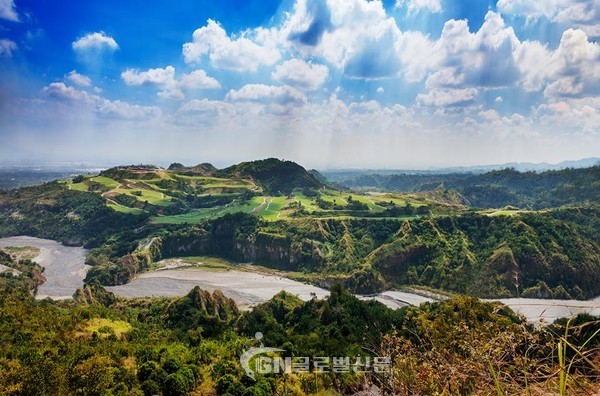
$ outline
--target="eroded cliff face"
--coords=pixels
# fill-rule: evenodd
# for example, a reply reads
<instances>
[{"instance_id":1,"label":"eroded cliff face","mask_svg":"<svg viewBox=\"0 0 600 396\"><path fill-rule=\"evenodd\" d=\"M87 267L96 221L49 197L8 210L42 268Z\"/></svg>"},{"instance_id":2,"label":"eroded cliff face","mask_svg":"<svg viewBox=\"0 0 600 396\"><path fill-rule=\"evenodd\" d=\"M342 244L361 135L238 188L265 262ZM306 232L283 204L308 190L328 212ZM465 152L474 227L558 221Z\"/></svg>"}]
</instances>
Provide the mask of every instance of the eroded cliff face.
<instances>
[{"instance_id":1,"label":"eroded cliff face","mask_svg":"<svg viewBox=\"0 0 600 396\"><path fill-rule=\"evenodd\" d=\"M176 235L163 238L156 242L160 247L160 256L163 258L202 255L215 255L240 262L253 262L279 269L288 270L297 270L301 268L312 268L321 264L323 260L315 244L308 241L304 242L294 242L288 237L260 232L246 236L237 235L235 228L223 226L212 232L200 231L188 233L187 235Z\"/></svg>"},{"instance_id":2,"label":"eroded cliff face","mask_svg":"<svg viewBox=\"0 0 600 396\"><path fill-rule=\"evenodd\" d=\"M203 230L196 230L186 234L180 233L174 235L170 235L166 237L161 237L155 242L162 258L214 254L213 239L209 233Z\"/></svg>"},{"instance_id":3,"label":"eroded cliff face","mask_svg":"<svg viewBox=\"0 0 600 396\"><path fill-rule=\"evenodd\" d=\"M549 288L553 297L567 298L571 296L584 299L598 295L600 280L600 248L595 238L598 221L584 213L566 211L555 214L524 214L516 216L491 216L470 214L455 218L447 217L415 219L410 221L320 220L286 223L264 223L249 215L225 216L199 226L184 226L153 238L135 251L101 268L94 267L89 274L104 284L124 283L152 262L171 257L212 255L238 262L254 263L286 271L306 271L310 282L328 286L338 280L357 293L370 293L401 285L419 285L461 293L468 293L482 297L507 297L538 293Z\"/></svg>"}]
</instances>

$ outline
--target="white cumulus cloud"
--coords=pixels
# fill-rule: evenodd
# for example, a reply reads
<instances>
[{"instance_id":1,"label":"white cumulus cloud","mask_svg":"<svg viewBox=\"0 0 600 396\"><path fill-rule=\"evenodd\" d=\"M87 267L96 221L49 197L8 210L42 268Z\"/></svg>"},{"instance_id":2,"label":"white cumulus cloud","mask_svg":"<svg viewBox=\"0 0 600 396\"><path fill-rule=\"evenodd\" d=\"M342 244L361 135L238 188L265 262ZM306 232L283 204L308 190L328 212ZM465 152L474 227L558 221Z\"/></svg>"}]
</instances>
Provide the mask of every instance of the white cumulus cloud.
<instances>
[{"instance_id":1,"label":"white cumulus cloud","mask_svg":"<svg viewBox=\"0 0 600 396\"><path fill-rule=\"evenodd\" d=\"M590 40L584 31L577 29L567 29L562 36L558 47L554 52L538 42L525 41L515 53L521 69L524 89L532 91L538 91L544 88L545 95L550 97L561 96L584 96L599 95L600 87L598 83L600 79L600 44Z\"/></svg>"},{"instance_id":2,"label":"white cumulus cloud","mask_svg":"<svg viewBox=\"0 0 600 396\"><path fill-rule=\"evenodd\" d=\"M518 40L512 28L507 26L499 14L489 11L486 15L483 24L477 32L471 34L467 20L450 20L445 23L440 39L435 43L436 52L442 56L436 70L427 80L427 87L471 86L480 87L500 87L509 86L518 81L520 76L518 66L513 57L513 53L519 44Z\"/></svg>"},{"instance_id":3,"label":"white cumulus cloud","mask_svg":"<svg viewBox=\"0 0 600 396\"><path fill-rule=\"evenodd\" d=\"M74 87L68 86L61 82L56 82L48 85L49 86L44 87L43 92L48 96L57 99L67 101L72 101L92 103L99 99L99 97L90 94L82 90L78 90Z\"/></svg>"},{"instance_id":4,"label":"white cumulus cloud","mask_svg":"<svg viewBox=\"0 0 600 396\"><path fill-rule=\"evenodd\" d=\"M141 72L134 69L126 69L121 75L124 82L128 85L138 86L143 85L151 85L166 86L174 83L175 79L175 68L172 66L168 66L164 68L156 68Z\"/></svg>"},{"instance_id":5,"label":"white cumulus cloud","mask_svg":"<svg viewBox=\"0 0 600 396\"><path fill-rule=\"evenodd\" d=\"M92 83L92 80L88 77L79 73L75 70L72 71L67 74L66 79L77 85L84 87L90 87Z\"/></svg>"},{"instance_id":6,"label":"white cumulus cloud","mask_svg":"<svg viewBox=\"0 0 600 396\"><path fill-rule=\"evenodd\" d=\"M420 32L410 31L402 32L393 17L387 15L382 3L378 1L352 0L298 0L293 9L279 29L271 32L274 40L283 40L281 45L293 47L306 56L316 56L324 59L332 66L341 70L348 77L358 79L377 79L403 76L410 81L418 81L422 79L431 61L435 56L431 40Z\"/></svg>"},{"instance_id":7,"label":"white cumulus cloud","mask_svg":"<svg viewBox=\"0 0 600 396\"><path fill-rule=\"evenodd\" d=\"M193 41L183 44L183 55L186 63L198 63L202 60L203 56L207 55L212 65L217 68L238 71L255 71L261 66L274 64L279 60L281 56L278 50L274 47L266 45L259 45L249 37L252 32L244 32L238 37L229 37L226 32L219 23L209 19L207 25L196 30L193 34Z\"/></svg>"},{"instance_id":8,"label":"white cumulus cloud","mask_svg":"<svg viewBox=\"0 0 600 396\"><path fill-rule=\"evenodd\" d=\"M162 113L158 107L137 105L118 100L112 101L102 97L68 86L61 82L56 82L44 87L43 92L46 96L64 104L80 109L87 109L98 117L105 118L132 120L143 120L154 119L160 117Z\"/></svg>"},{"instance_id":9,"label":"white cumulus cloud","mask_svg":"<svg viewBox=\"0 0 600 396\"><path fill-rule=\"evenodd\" d=\"M201 69L199 69L187 74L183 74L180 78L180 86L191 89L211 89L220 88L219 82L215 79L207 75L205 71Z\"/></svg>"},{"instance_id":10,"label":"white cumulus cloud","mask_svg":"<svg viewBox=\"0 0 600 396\"><path fill-rule=\"evenodd\" d=\"M19 22L20 20L15 8L14 0L0 0L0 19L8 20L14 22Z\"/></svg>"},{"instance_id":11,"label":"white cumulus cloud","mask_svg":"<svg viewBox=\"0 0 600 396\"><path fill-rule=\"evenodd\" d=\"M230 101L246 101L264 103L274 103L282 105L301 105L307 102L306 95L300 91L290 86L271 86L260 84L248 84L237 90L232 90L227 94L226 99Z\"/></svg>"},{"instance_id":12,"label":"white cumulus cloud","mask_svg":"<svg viewBox=\"0 0 600 396\"><path fill-rule=\"evenodd\" d=\"M220 87L219 81L207 75L205 71L200 69L191 72L191 73L181 75L178 80L175 75L176 71L174 67L169 65L164 68L157 68L141 71L134 69L127 69L121 73L121 77L126 84L132 86L147 86L159 88L161 90L156 94L163 99L175 99L179 100L185 97L182 89L212 89Z\"/></svg>"},{"instance_id":13,"label":"white cumulus cloud","mask_svg":"<svg viewBox=\"0 0 600 396\"><path fill-rule=\"evenodd\" d=\"M271 75L272 79L278 82L307 90L314 90L320 87L327 79L329 72L327 66L319 64L315 64L296 59L291 59L277 66Z\"/></svg>"},{"instance_id":14,"label":"white cumulus cloud","mask_svg":"<svg viewBox=\"0 0 600 396\"><path fill-rule=\"evenodd\" d=\"M426 94L418 94L416 98L416 103L428 106L444 107L447 106L451 107L454 106L463 106L472 103L477 96L477 90L473 88L457 89L440 89L436 88L431 90Z\"/></svg>"},{"instance_id":15,"label":"white cumulus cloud","mask_svg":"<svg viewBox=\"0 0 600 396\"><path fill-rule=\"evenodd\" d=\"M138 120L155 119L161 116L162 112L158 107L152 106L144 106L130 103L118 100L112 101L103 98L97 103L95 111L97 115L101 117L134 120Z\"/></svg>"},{"instance_id":16,"label":"white cumulus cloud","mask_svg":"<svg viewBox=\"0 0 600 396\"><path fill-rule=\"evenodd\" d=\"M578 28L584 31L591 37L600 37L600 0L546 0L542 1L536 0L499 0L497 4L497 9L502 13L506 15L513 15L522 16L530 20L535 20L541 18L545 18L551 21L563 24L569 27Z\"/></svg>"},{"instance_id":17,"label":"white cumulus cloud","mask_svg":"<svg viewBox=\"0 0 600 396\"><path fill-rule=\"evenodd\" d=\"M98 51L103 50L114 51L118 49L119 47L116 41L111 37L107 35L103 32L93 32L86 35L78 39L72 43L72 48L76 51L82 51L93 50Z\"/></svg>"},{"instance_id":18,"label":"white cumulus cloud","mask_svg":"<svg viewBox=\"0 0 600 396\"><path fill-rule=\"evenodd\" d=\"M12 57L13 53L17 48L17 46L15 42L11 40L5 39L0 39L0 58L4 57L8 58Z\"/></svg>"}]
</instances>

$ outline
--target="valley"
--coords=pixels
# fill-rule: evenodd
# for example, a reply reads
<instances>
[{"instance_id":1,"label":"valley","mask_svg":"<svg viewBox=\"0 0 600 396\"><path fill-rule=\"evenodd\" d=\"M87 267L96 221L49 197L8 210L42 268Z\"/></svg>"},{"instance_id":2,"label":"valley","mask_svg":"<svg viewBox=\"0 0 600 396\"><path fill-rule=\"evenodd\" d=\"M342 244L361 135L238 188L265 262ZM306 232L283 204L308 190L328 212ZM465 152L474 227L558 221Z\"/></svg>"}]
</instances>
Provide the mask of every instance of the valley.
<instances>
[{"instance_id":1,"label":"valley","mask_svg":"<svg viewBox=\"0 0 600 396\"><path fill-rule=\"evenodd\" d=\"M305 301L315 297L321 299L330 293L325 289L301 282L305 277L300 273L277 271L264 267L248 264L239 264L211 257L185 257L163 260L157 263L154 270L140 274L128 284L117 286L106 286L106 290L120 297L132 298L181 297L187 295L195 286L212 293L218 289L227 297L232 299L240 309L247 310L268 301L282 291L289 293ZM39 250L39 254L32 258L44 268L45 282L39 287L35 297L39 299L49 298L55 300L70 299L83 285L83 280L90 266L85 265L86 250L75 247L66 247L53 241L23 236L19 237L0 238L0 248L29 247ZM498 301L507 306L533 323L551 323L557 319L584 313L600 316L600 297L588 301L570 300L549 300L525 298L500 299L487 301ZM357 295L362 300L376 300L393 309L409 305L419 305L424 302L440 301L448 297L423 291L419 293L393 290L387 290L373 295L365 296ZM0 272L11 268L2 266ZM426 297L430 293L434 298Z\"/></svg>"},{"instance_id":2,"label":"valley","mask_svg":"<svg viewBox=\"0 0 600 396\"><path fill-rule=\"evenodd\" d=\"M357 294L373 294L412 285L487 298L531 298L588 299L600 295L600 247L597 236L600 229L600 214L595 197L597 182L577 191L584 196L579 204L572 204L570 195L573 172L582 180L597 178L599 167L523 174L509 171L469 176L477 179L478 200L488 199L504 184L503 207L491 206L477 207L469 203L474 199L432 183L436 176L427 174L418 182L418 175L406 175L408 182L422 186L415 191L397 192L353 190L330 182L316 171L308 171L294 162L271 159L243 163L220 170L206 163L190 167L175 163L166 169L150 165L119 166L102 171L96 175L81 175L65 180L0 193L0 236L28 235L61 241L68 245L82 245L90 250L85 262L89 267L85 282L97 282L105 286L119 286L130 282L165 258L187 256L213 256L237 262L253 262L277 270L300 273L303 281L326 288L338 281ZM550 189L554 198L566 197L564 203L552 207L514 206L518 202L539 202ZM526 198L522 184L546 184L545 190L533 189ZM455 183L468 177L457 178L443 174L440 179ZM417 183L429 183L429 190Z\"/></svg>"}]
</instances>

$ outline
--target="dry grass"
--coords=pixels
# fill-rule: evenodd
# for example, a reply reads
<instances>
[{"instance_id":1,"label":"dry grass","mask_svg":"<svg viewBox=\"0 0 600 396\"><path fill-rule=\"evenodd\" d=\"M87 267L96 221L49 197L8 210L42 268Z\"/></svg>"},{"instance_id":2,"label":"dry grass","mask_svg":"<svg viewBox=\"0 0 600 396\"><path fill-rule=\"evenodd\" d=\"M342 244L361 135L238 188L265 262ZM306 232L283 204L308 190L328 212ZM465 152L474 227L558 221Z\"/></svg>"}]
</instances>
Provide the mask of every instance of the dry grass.
<instances>
[{"instance_id":1,"label":"dry grass","mask_svg":"<svg viewBox=\"0 0 600 396\"><path fill-rule=\"evenodd\" d=\"M103 338L113 335L118 338L122 338L124 334L125 334L132 330L132 326L128 323L123 321L104 318L93 318L82 323L78 326L80 330L76 332L75 337L89 338L96 334L98 337Z\"/></svg>"},{"instance_id":2,"label":"dry grass","mask_svg":"<svg viewBox=\"0 0 600 396\"><path fill-rule=\"evenodd\" d=\"M584 332L592 326L598 326L599 322L588 322L581 326L570 326L570 321L555 335L552 329L531 330L524 325L509 325L504 329L485 322L476 328L463 324L452 324L443 329L444 335L437 332L434 325L429 327L422 322L415 328L425 328L408 337L395 333L385 336L381 344L375 350L379 356L391 356L394 362L391 375L375 377L369 379L381 389L383 395L525 395L529 396L546 395L600 395L600 348L592 347L597 344L600 330Z\"/></svg>"},{"instance_id":3,"label":"dry grass","mask_svg":"<svg viewBox=\"0 0 600 396\"><path fill-rule=\"evenodd\" d=\"M4 251L12 256L14 260L18 261L23 260L32 260L39 255L41 249L33 247L19 247L11 246L9 247L4 247L0 249Z\"/></svg>"}]
</instances>

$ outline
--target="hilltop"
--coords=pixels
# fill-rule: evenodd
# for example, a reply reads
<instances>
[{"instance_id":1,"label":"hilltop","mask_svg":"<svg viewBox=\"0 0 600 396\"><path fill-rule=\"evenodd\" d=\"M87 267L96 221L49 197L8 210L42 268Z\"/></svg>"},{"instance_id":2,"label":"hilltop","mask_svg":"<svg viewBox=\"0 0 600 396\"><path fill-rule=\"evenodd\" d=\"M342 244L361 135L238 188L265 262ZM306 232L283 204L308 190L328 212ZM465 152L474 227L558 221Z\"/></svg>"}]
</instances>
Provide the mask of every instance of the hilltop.
<instances>
[{"instance_id":1,"label":"hilltop","mask_svg":"<svg viewBox=\"0 0 600 396\"><path fill-rule=\"evenodd\" d=\"M323 184L301 166L291 161L283 161L273 158L268 159L241 163L219 171L215 174L222 177L250 177L258 182L267 193L274 194L278 193L288 195L295 189L299 188L316 189L322 188Z\"/></svg>"},{"instance_id":2,"label":"hilltop","mask_svg":"<svg viewBox=\"0 0 600 396\"><path fill-rule=\"evenodd\" d=\"M186 166L180 163L173 163L167 168L145 164L117 166L103 171L96 175L81 175L69 180L59 182L69 190L92 192L101 196L107 206L118 212L137 215L150 215L152 223L169 224L195 223L232 213L250 213L269 221L305 217L339 217L348 216L371 217L390 217L423 215L435 208L442 212L461 208L455 200L451 202L440 195L419 196L414 194L354 194L334 184L329 184L316 170L309 171L294 162L271 158L262 160L245 162L222 169L218 169L208 162L192 166Z\"/></svg>"}]
</instances>

